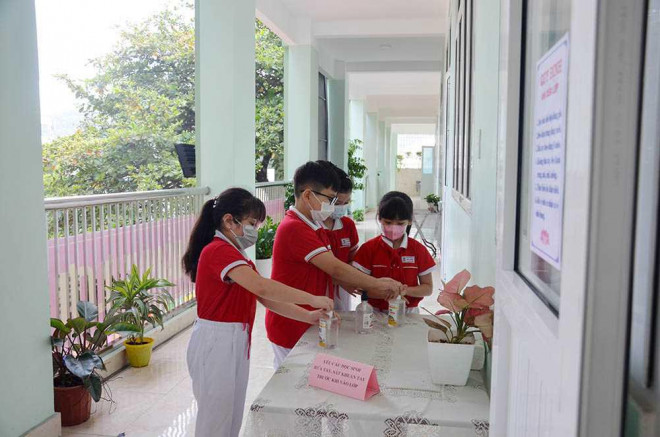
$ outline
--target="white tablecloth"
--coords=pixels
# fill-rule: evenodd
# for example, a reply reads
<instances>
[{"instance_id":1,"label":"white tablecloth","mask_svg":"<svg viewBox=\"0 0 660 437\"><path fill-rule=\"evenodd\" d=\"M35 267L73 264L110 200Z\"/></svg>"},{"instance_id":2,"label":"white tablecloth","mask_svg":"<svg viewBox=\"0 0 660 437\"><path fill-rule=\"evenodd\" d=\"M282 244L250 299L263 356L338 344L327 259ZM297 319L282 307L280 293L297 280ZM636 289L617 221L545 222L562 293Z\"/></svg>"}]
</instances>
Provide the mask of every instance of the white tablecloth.
<instances>
[{"instance_id":1,"label":"white tablecloth","mask_svg":"<svg viewBox=\"0 0 660 437\"><path fill-rule=\"evenodd\" d=\"M464 387L433 385L428 368L426 338L428 329L419 316L408 315L406 325L398 328L388 328L385 323L385 316L378 314L374 324L374 333L366 335L355 334L353 330L353 313L342 314L343 323L340 331L339 346L331 351L318 347L318 327L312 327L303 336L251 406L244 435L250 437L281 437L298 436L302 437L429 436L455 437L474 436L488 436L489 398L480 372L472 370L468 384ZM376 366L381 393L366 401L360 401L308 386L307 381L310 366L319 351Z\"/></svg>"}]
</instances>

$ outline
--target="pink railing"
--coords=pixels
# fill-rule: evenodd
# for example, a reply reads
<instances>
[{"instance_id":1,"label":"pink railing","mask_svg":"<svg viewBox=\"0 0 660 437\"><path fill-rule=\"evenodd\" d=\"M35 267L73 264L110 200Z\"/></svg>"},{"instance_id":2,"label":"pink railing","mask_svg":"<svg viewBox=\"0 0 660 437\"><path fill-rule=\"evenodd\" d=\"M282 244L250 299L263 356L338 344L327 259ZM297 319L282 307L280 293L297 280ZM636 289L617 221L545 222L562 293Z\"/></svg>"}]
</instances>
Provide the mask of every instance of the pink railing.
<instances>
[{"instance_id":1,"label":"pink railing","mask_svg":"<svg viewBox=\"0 0 660 437\"><path fill-rule=\"evenodd\" d=\"M262 200L266 207L266 214L272 218L275 223L279 223L284 217L285 211L284 204L286 193L286 186L289 182L270 182L266 183L256 183L255 196Z\"/></svg>"},{"instance_id":2,"label":"pink railing","mask_svg":"<svg viewBox=\"0 0 660 437\"><path fill-rule=\"evenodd\" d=\"M209 191L208 187L147 192L46 199L45 204L49 231L48 252L51 316L62 318L76 316L76 305L79 300L88 300L98 304L101 320L106 312L105 302L108 295L105 287L111 283L113 278L124 277L134 263L142 272L151 267L153 277L166 278L175 284L170 291L178 308L194 299L194 290L189 278L183 274L180 261L187 245L190 232L203 202L203 198Z\"/></svg>"}]
</instances>

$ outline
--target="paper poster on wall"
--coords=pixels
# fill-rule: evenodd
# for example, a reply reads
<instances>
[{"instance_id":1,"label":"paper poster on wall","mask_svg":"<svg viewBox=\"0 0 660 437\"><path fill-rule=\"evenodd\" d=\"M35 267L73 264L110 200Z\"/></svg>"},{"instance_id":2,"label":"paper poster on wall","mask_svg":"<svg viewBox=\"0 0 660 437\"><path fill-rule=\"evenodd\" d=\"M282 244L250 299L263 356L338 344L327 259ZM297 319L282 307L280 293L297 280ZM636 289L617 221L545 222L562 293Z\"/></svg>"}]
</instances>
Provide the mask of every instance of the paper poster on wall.
<instances>
[{"instance_id":1,"label":"paper poster on wall","mask_svg":"<svg viewBox=\"0 0 660 437\"><path fill-rule=\"evenodd\" d=\"M567 33L537 62L535 84L534 127L533 138L531 204L531 250L557 269L561 269L563 218L565 151L569 46L569 38Z\"/></svg>"}]
</instances>

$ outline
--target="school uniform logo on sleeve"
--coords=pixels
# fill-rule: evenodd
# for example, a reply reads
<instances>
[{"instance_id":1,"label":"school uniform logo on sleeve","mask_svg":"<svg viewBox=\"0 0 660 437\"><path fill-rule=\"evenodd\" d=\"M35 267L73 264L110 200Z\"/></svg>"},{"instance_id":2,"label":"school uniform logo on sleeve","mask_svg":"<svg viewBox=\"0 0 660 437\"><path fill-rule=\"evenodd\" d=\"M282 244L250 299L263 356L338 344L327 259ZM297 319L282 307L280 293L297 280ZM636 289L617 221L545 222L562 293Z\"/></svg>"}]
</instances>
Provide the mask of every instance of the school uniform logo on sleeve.
<instances>
[{"instance_id":1,"label":"school uniform logo on sleeve","mask_svg":"<svg viewBox=\"0 0 660 437\"><path fill-rule=\"evenodd\" d=\"M350 238L342 238L341 241L341 247L350 247L351 245Z\"/></svg>"},{"instance_id":2,"label":"school uniform logo on sleeve","mask_svg":"<svg viewBox=\"0 0 660 437\"><path fill-rule=\"evenodd\" d=\"M402 263L410 263L414 264L415 262L415 256L404 256L400 259L402 259Z\"/></svg>"}]
</instances>

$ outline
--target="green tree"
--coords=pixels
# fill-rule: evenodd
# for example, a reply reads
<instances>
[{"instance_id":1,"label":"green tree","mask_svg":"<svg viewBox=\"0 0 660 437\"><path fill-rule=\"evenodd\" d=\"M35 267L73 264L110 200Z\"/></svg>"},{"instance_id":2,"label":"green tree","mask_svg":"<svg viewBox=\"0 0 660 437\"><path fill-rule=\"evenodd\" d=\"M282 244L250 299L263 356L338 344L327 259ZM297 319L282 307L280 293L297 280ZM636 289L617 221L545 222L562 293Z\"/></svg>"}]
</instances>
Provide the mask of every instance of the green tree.
<instances>
[{"instance_id":1,"label":"green tree","mask_svg":"<svg viewBox=\"0 0 660 437\"><path fill-rule=\"evenodd\" d=\"M160 12L140 23L128 25L121 33L119 41L109 54L90 61L95 70L93 77L79 81L65 75L61 76L80 102L79 108L84 118L77 132L44 144L43 153L45 191L47 196L55 196L163 189L194 185L194 180L183 177L174 149L176 143L195 143L195 72L194 21L184 17L182 9L191 5L183 4ZM283 150L283 49L281 40L258 21L256 27L256 161L257 167L256 180L264 180L268 166L275 167L281 177Z\"/></svg>"},{"instance_id":2,"label":"green tree","mask_svg":"<svg viewBox=\"0 0 660 437\"><path fill-rule=\"evenodd\" d=\"M255 57L256 65L256 75L255 79L256 91L256 182L267 182L267 170L271 165L275 170L277 179L283 179L284 127L283 95L284 53L284 48L280 39L264 25L257 20L255 33L256 43Z\"/></svg>"}]
</instances>

